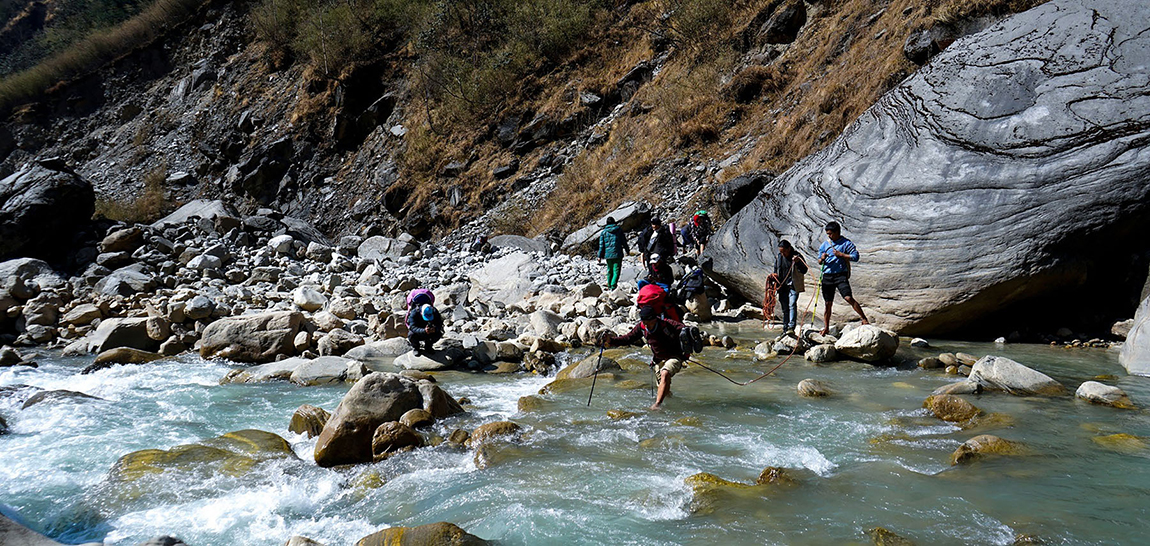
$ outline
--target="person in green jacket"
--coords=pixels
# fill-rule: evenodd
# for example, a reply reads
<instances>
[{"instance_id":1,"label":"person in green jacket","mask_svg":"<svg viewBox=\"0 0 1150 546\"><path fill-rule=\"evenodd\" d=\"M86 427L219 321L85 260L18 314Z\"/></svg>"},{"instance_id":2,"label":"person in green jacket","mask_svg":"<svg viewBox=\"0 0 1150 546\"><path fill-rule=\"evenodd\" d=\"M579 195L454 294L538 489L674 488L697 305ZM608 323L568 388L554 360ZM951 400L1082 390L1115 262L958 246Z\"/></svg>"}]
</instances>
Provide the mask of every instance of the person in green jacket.
<instances>
[{"instance_id":1,"label":"person in green jacket","mask_svg":"<svg viewBox=\"0 0 1150 546\"><path fill-rule=\"evenodd\" d=\"M600 236L598 253L599 263L607 261L607 290L614 290L617 286L623 258L629 251L626 235L621 227L616 222L613 217L608 217Z\"/></svg>"}]
</instances>

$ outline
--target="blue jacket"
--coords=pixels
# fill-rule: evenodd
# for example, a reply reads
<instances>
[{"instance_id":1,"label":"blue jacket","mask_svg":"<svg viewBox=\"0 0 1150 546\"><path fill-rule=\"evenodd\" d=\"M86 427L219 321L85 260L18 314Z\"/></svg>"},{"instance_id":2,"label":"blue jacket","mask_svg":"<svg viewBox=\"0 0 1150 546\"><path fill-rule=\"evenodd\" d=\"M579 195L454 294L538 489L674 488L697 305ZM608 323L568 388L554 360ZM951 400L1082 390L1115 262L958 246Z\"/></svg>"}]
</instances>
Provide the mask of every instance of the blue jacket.
<instances>
[{"instance_id":1,"label":"blue jacket","mask_svg":"<svg viewBox=\"0 0 1150 546\"><path fill-rule=\"evenodd\" d=\"M608 224L601 232L599 243L598 257L605 259L621 259L627 254L629 249L625 233L618 224Z\"/></svg>"},{"instance_id":2,"label":"blue jacket","mask_svg":"<svg viewBox=\"0 0 1150 546\"><path fill-rule=\"evenodd\" d=\"M830 274L842 273L848 271L850 266L849 263L831 253L832 248L850 256L850 261L859 262L859 254L856 247L850 240L845 237L840 236L838 240L833 242L829 241L824 241L820 247L818 252L821 257L824 253L827 255L823 263L823 274Z\"/></svg>"}]
</instances>

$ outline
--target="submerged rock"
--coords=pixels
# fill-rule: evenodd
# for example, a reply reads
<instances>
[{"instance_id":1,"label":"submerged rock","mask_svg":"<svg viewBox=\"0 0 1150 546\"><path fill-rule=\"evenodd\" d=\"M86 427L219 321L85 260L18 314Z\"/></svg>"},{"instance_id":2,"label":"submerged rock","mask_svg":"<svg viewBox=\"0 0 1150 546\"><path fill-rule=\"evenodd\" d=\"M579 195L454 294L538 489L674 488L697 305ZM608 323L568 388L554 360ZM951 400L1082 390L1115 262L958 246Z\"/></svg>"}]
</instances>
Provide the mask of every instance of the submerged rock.
<instances>
[{"instance_id":1,"label":"submerged rock","mask_svg":"<svg viewBox=\"0 0 1150 546\"><path fill-rule=\"evenodd\" d=\"M924 400L923 407L928 409L938 418L945 421L957 423L962 423L968 421L981 413L981 410L962 398L949 394L944 394L940 395L933 395Z\"/></svg>"},{"instance_id":2,"label":"submerged rock","mask_svg":"<svg viewBox=\"0 0 1150 546\"><path fill-rule=\"evenodd\" d=\"M798 484L798 481L790 475L786 469L778 467L766 467L760 474L756 481L757 485L793 486Z\"/></svg>"},{"instance_id":3,"label":"submerged rock","mask_svg":"<svg viewBox=\"0 0 1150 546\"><path fill-rule=\"evenodd\" d=\"M100 353L95 359L93 363L82 370L80 374L87 374L119 364L143 364L164 358L159 354L125 347L121 347Z\"/></svg>"},{"instance_id":4,"label":"submerged rock","mask_svg":"<svg viewBox=\"0 0 1150 546\"><path fill-rule=\"evenodd\" d=\"M556 380L590 378L595 374L596 364L599 360L597 354L585 358L578 363L569 365L558 372L555 376ZM600 377L605 372L623 371L621 365L614 359L604 356L598 366Z\"/></svg>"},{"instance_id":5,"label":"submerged rock","mask_svg":"<svg viewBox=\"0 0 1150 546\"><path fill-rule=\"evenodd\" d=\"M167 450L150 449L133 452L123 456L116 462L109 474L109 482L132 482L144 477L169 471L197 472L206 475L221 473L234 476L244 474L257 464L269 460L295 458L294 453L286 440L273 433L251 429L228 433L196 444L180 445Z\"/></svg>"},{"instance_id":6,"label":"submerged rock","mask_svg":"<svg viewBox=\"0 0 1150 546\"><path fill-rule=\"evenodd\" d=\"M952 465L965 464L987 456L1015 456L1026 453L1025 447L1020 443L1003 439L996 436L984 434L970 439L961 445L951 456Z\"/></svg>"},{"instance_id":7,"label":"submerged rock","mask_svg":"<svg viewBox=\"0 0 1150 546\"><path fill-rule=\"evenodd\" d=\"M832 392L827 384L818 380L808 378L799 382L797 389L799 394L804 397L825 397L830 396Z\"/></svg>"},{"instance_id":8,"label":"submerged rock","mask_svg":"<svg viewBox=\"0 0 1150 546\"><path fill-rule=\"evenodd\" d=\"M969 375L970 379L1016 395L1055 395L1064 394L1066 390L1062 385L1050 377L1042 373L1007 358L990 355L979 360L973 367Z\"/></svg>"},{"instance_id":9,"label":"submerged rock","mask_svg":"<svg viewBox=\"0 0 1150 546\"><path fill-rule=\"evenodd\" d=\"M1150 446L1144 438L1125 433L1093 437L1092 441L1096 444L1106 449L1120 453L1129 454L1138 454L1150 449Z\"/></svg>"},{"instance_id":10,"label":"submerged rock","mask_svg":"<svg viewBox=\"0 0 1150 546\"><path fill-rule=\"evenodd\" d=\"M54 402L68 400L104 400L104 399L83 393L69 390L53 390L38 392L27 399L20 409L26 409L37 404L48 402Z\"/></svg>"},{"instance_id":11,"label":"submerged rock","mask_svg":"<svg viewBox=\"0 0 1150 546\"><path fill-rule=\"evenodd\" d=\"M970 394L980 394L984 391L981 383L975 381L967 380L961 381L942 386L936 389L931 393L934 395L947 395Z\"/></svg>"},{"instance_id":12,"label":"submerged rock","mask_svg":"<svg viewBox=\"0 0 1150 546\"><path fill-rule=\"evenodd\" d=\"M484 443L499 438L517 435L522 429L521 425L508 421L498 421L479 426L471 433L467 442L469 447L476 447Z\"/></svg>"},{"instance_id":13,"label":"submerged rock","mask_svg":"<svg viewBox=\"0 0 1150 546\"><path fill-rule=\"evenodd\" d=\"M914 546L914 542L891 531L882 527L876 527L866 531L875 546Z\"/></svg>"},{"instance_id":14,"label":"submerged rock","mask_svg":"<svg viewBox=\"0 0 1150 546\"><path fill-rule=\"evenodd\" d=\"M289 381L294 370L309 361L307 359L295 357L276 362L253 366L245 369L238 369L230 371L220 380L220 384L258 383L272 381Z\"/></svg>"},{"instance_id":15,"label":"submerged rock","mask_svg":"<svg viewBox=\"0 0 1150 546\"><path fill-rule=\"evenodd\" d=\"M887 360L893 356L899 347L899 338L894 332L872 325L862 325L844 334L834 345L836 351L850 358L873 363Z\"/></svg>"},{"instance_id":16,"label":"submerged rock","mask_svg":"<svg viewBox=\"0 0 1150 546\"><path fill-rule=\"evenodd\" d=\"M1095 381L1088 381L1081 384L1076 393L1076 397L1096 404L1106 405L1124 409L1134 409L1135 407L1126 393L1121 388L1106 385Z\"/></svg>"},{"instance_id":17,"label":"submerged rock","mask_svg":"<svg viewBox=\"0 0 1150 546\"><path fill-rule=\"evenodd\" d=\"M452 523L440 522L416 527L393 527L382 530L367 536L356 542L355 546L483 546L490 543L486 540L470 534Z\"/></svg>"}]
</instances>

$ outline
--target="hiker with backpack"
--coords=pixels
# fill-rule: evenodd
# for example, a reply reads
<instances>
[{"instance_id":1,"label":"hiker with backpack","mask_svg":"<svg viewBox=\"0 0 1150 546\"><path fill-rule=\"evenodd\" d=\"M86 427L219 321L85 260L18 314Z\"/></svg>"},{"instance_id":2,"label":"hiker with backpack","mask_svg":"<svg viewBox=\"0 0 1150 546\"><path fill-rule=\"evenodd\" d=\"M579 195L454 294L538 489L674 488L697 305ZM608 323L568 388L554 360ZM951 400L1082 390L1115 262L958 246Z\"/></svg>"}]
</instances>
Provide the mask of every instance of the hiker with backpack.
<instances>
[{"instance_id":1,"label":"hiker with backpack","mask_svg":"<svg viewBox=\"0 0 1150 546\"><path fill-rule=\"evenodd\" d=\"M710 304L706 292L706 274L705 269L710 269L711 259L704 261L702 266L693 267L691 271L682 277L677 284L673 294L678 303L686 306L688 310L694 314L699 321L709 321L712 317Z\"/></svg>"},{"instance_id":2,"label":"hiker with backpack","mask_svg":"<svg viewBox=\"0 0 1150 546\"><path fill-rule=\"evenodd\" d=\"M617 336L605 331L599 341L600 347L620 346L636 343L641 339L645 341L652 351L652 361L650 365L658 374L658 389L656 399L650 409L659 410L666 396L671 394L671 378L680 371L692 352L701 350L701 335L694 329L685 326L678 321L660 317L656 309L650 306L643 306L639 312L640 320L627 335Z\"/></svg>"},{"instance_id":3,"label":"hiker with backpack","mask_svg":"<svg viewBox=\"0 0 1150 546\"><path fill-rule=\"evenodd\" d=\"M644 265L649 263L650 257L655 254L659 255L665 260L673 259L675 252L674 236L669 227L665 226L659 217L653 217L649 226L639 233L638 244Z\"/></svg>"},{"instance_id":4,"label":"hiker with backpack","mask_svg":"<svg viewBox=\"0 0 1150 546\"><path fill-rule=\"evenodd\" d=\"M599 263L606 261L607 265L607 289L612 290L616 289L621 272L622 261L629 251L626 235L622 227L618 225L613 217L608 217L600 236L598 255Z\"/></svg>"},{"instance_id":5,"label":"hiker with backpack","mask_svg":"<svg viewBox=\"0 0 1150 546\"><path fill-rule=\"evenodd\" d=\"M828 240L823 242L819 249L819 263L822 267L821 288L825 304L823 336L829 332L834 294L836 289L859 316L863 325L870 324L860 305L854 298L849 281L851 270L850 262L859 260L859 253L853 242L842 235L840 225L833 221L826 224L825 230Z\"/></svg>"},{"instance_id":6,"label":"hiker with backpack","mask_svg":"<svg viewBox=\"0 0 1150 546\"><path fill-rule=\"evenodd\" d=\"M444 332L444 323L442 315L434 306L434 296L432 292L426 289L416 289L411 292L407 299L408 312L405 321L408 328L408 334L407 338L417 356L434 352L434 343L442 339Z\"/></svg>"},{"instance_id":7,"label":"hiker with backpack","mask_svg":"<svg viewBox=\"0 0 1150 546\"><path fill-rule=\"evenodd\" d=\"M647 272L645 279L647 282L660 285L666 290L669 290L674 281L674 274L669 264L668 265L661 254L652 254L647 265Z\"/></svg>"},{"instance_id":8,"label":"hiker with backpack","mask_svg":"<svg viewBox=\"0 0 1150 546\"><path fill-rule=\"evenodd\" d=\"M668 288L652 283L645 281L640 281L638 293L636 299L636 304L639 308L650 307L654 309L659 315L675 321L682 321L682 315L678 307L669 295Z\"/></svg>"},{"instance_id":9,"label":"hiker with backpack","mask_svg":"<svg viewBox=\"0 0 1150 546\"><path fill-rule=\"evenodd\" d=\"M688 226L693 244L693 248L697 251L697 255L701 257L713 231L713 227L709 216L706 210L699 210L693 217Z\"/></svg>"},{"instance_id":10,"label":"hiker with backpack","mask_svg":"<svg viewBox=\"0 0 1150 546\"><path fill-rule=\"evenodd\" d=\"M804 291L804 279L808 269L805 261L793 247L791 243L784 239L779 242L775 266L775 271L768 276L768 284L776 291L781 309L784 334L789 333L794 334L798 318L798 294ZM766 311L773 314L773 308Z\"/></svg>"}]
</instances>

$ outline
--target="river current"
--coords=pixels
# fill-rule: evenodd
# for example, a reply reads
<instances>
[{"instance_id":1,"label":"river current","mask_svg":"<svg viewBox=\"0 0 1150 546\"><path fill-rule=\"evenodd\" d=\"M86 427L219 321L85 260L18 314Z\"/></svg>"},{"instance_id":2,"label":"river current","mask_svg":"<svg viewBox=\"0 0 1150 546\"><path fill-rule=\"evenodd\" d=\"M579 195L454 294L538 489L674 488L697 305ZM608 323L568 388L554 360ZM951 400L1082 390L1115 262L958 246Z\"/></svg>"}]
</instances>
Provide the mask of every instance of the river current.
<instances>
[{"instance_id":1,"label":"river current","mask_svg":"<svg viewBox=\"0 0 1150 546\"><path fill-rule=\"evenodd\" d=\"M1049 398L991 394L965 397L988 414L1002 414L979 428L965 430L931 417L920 405L933 389L957 379L937 371L847 363L816 365L794 358L768 378L742 388L694 365L677 376L664 410L650 413L649 373L598 381L590 408L587 387L546 396L535 411L518 412L518 398L539 392L549 377L438 372L437 380L452 396L470 398L469 412L437 423L432 435L508 418L528 430L521 442L488 451L481 469L472 453L439 445L350 469L320 469L311 461L315 441L286 431L293 410L304 403L333 410L348 387L299 387L286 383L220 386L217 381L233 366L192 356L78 375L89 360L43 355L38 369L0 369L0 386L24 385L77 391L100 398L41 403L23 410L14 396L0 396L0 411L12 430L0 438L0 510L63 542L105 541L108 545L131 545L158 535L174 535L192 545L277 545L298 534L332 545L349 544L384 527L449 521L480 537L513 544L867 544L867 530L879 525L921 544L1011 544L1022 534L1050 544L1141 544L1150 533L1150 413L1095 406L1068 396ZM119 457L134 450L174 447L250 427L286 437L300 459L266 462L241 475L163 475L161 489L125 502L101 494L108 472ZM957 351L1006 356L1055 377L1070 390L1097 376L1124 389L1141 409L1150 405L1150 379L1126 376L1112 350L932 341L932 349L900 348L900 356L917 357ZM764 332L751 323L712 326L739 339L739 350L706 349L701 359L743 381L773 367L778 360L754 361L751 349ZM951 467L950 454L965 440L984 432L1026 444L1029 454ZM792 486L722 487L697 493L684 479L701 472L752 485L764 467L783 467L798 483ZM835 392L830 398L799 398L795 384L807 377L826 381ZM1142 438L1112 446L1097 439L1119 432ZM638 415L614 421L607 410L628 410ZM647 349L634 349L636 358L648 359Z\"/></svg>"}]
</instances>

